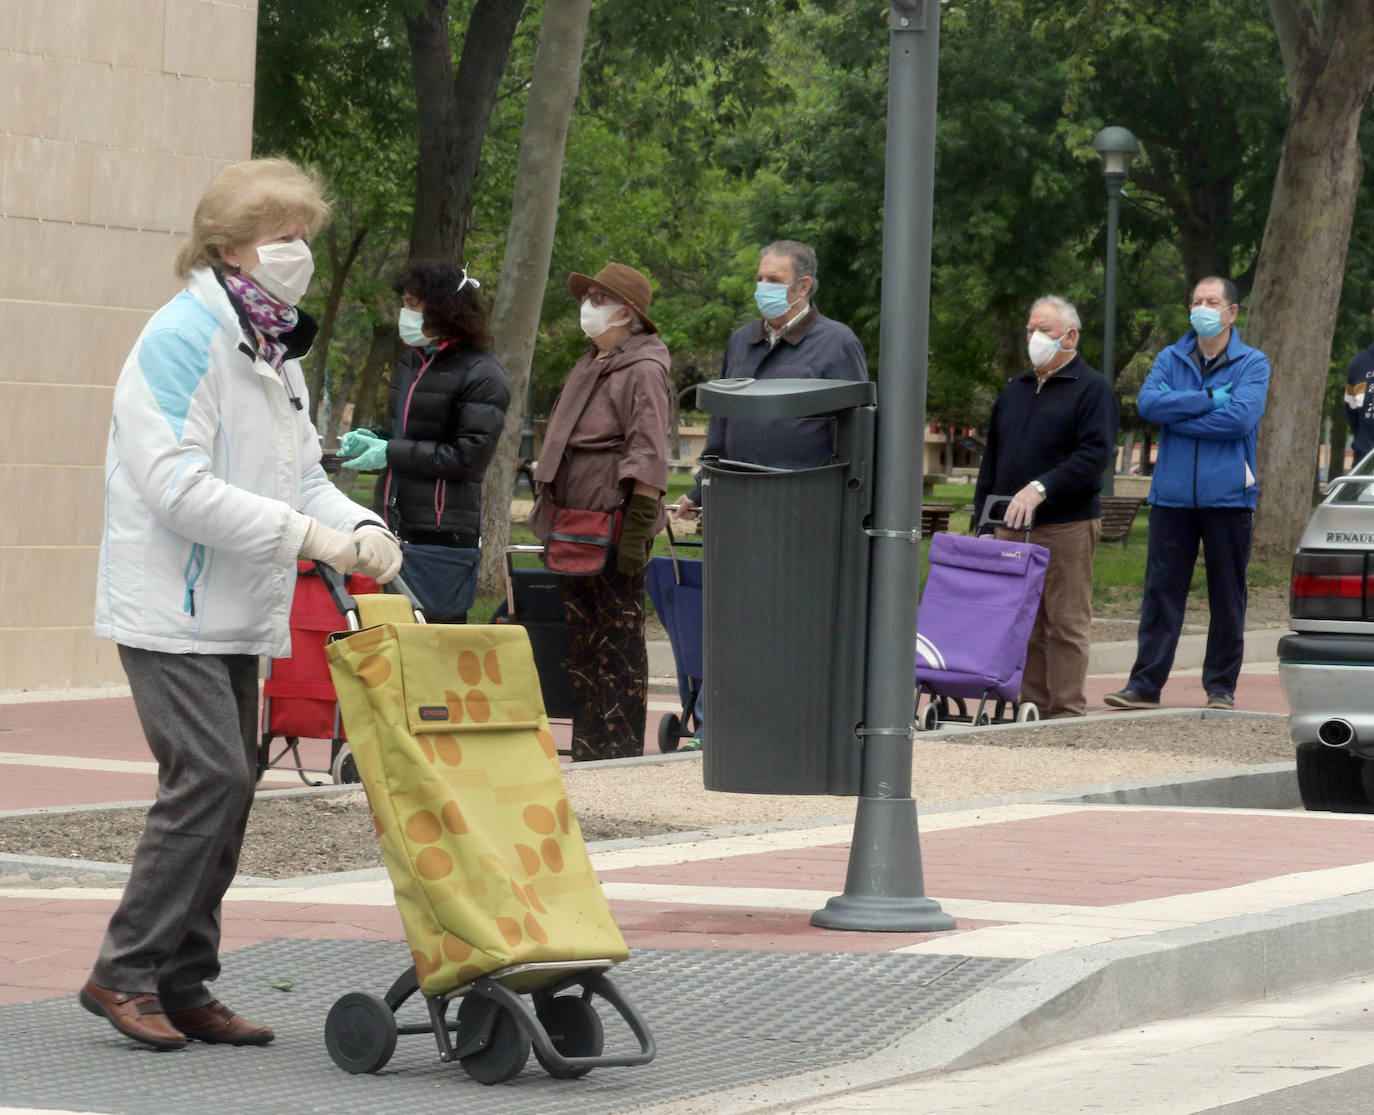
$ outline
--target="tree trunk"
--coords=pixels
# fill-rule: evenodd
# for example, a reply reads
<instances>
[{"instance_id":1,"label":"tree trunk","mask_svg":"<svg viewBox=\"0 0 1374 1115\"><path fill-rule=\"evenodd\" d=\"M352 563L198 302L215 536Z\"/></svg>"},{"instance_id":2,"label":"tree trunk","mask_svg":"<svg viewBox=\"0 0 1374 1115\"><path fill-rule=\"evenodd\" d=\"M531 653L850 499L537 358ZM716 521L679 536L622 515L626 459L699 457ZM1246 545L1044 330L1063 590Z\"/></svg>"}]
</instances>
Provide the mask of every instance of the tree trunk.
<instances>
[{"instance_id":1,"label":"tree trunk","mask_svg":"<svg viewBox=\"0 0 1374 1115\"><path fill-rule=\"evenodd\" d=\"M1255 523L1254 552L1265 559L1288 561L1310 513L1322 408L1351 226L1363 167L1357 128L1374 80L1374 6L1366 0L1325 0L1316 14L1307 0L1271 0L1293 106L1260 253L1245 341L1267 353L1272 369L1266 412L1259 432L1258 471L1262 494Z\"/></svg>"},{"instance_id":2,"label":"tree trunk","mask_svg":"<svg viewBox=\"0 0 1374 1115\"><path fill-rule=\"evenodd\" d=\"M498 354L510 380L511 402L498 446L483 484L483 550L478 590L486 595L500 592L504 582L504 551L509 539L509 516L534 346L549 273L568 126L579 83L583 47L591 0L565 0L546 6L538 42L517 167L511 216L492 320Z\"/></svg>"},{"instance_id":3,"label":"tree trunk","mask_svg":"<svg viewBox=\"0 0 1374 1115\"><path fill-rule=\"evenodd\" d=\"M390 322L374 322L368 351L361 373L346 372L334 396L329 426L325 434L325 445L336 445L341 433L345 402L350 400L354 403L352 429L371 426L378 391L384 375L396 362L399 356L399 339L394 325ZM342 468L335 477L335 485L347 493L352 487L357 472Z\"/></svg>"},{"instance_id":4,"label":"tree trunk","mask_svg":"<svg viewBox=\"0 0 1374 1115\"><path fill-rule=\"evenodd\" d=\"M365 227L356 232L341 259L337 251L337 242L331 231L328 241L331 259L331 284L310 359L310 369L307 379L308 396L314 407L312 418L318 429L323 409L327 382L326 369L333 336L346 281L368 231ZM336 409L330 408L331 427L337 428L337 420L333 416ZM347 398L347 393L335 392L338 398Z\"/></svg>"},{"instance_id":5,"label":"tree trunk","mask_svg":"<svg viewBox=\"0 0 1374 1115\"><path fill-rule=\"evenodd\" d=\"M470 18L456 76L452 68L448 0L427 0L405 20L418 108L419 142L415 200L410 243L410 258L438 258L460 263L473 202L474 187L480 152L525 0L477 0Z\"/></svg>"}]
</instances>

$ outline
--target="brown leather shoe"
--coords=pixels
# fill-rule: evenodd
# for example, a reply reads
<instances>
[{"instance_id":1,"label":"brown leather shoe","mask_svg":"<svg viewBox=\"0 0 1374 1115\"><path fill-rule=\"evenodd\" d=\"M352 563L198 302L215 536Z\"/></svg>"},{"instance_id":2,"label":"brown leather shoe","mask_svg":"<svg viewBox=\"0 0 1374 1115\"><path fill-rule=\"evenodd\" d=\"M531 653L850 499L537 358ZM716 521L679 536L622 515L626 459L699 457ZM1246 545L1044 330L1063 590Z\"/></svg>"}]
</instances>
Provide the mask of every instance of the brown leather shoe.
<instances>
[{"instance_id":1,"label":"brown leather shoe","mask_svg":"<svg viewBox=\"0 0 1374 1115\"><path fill-rule=\"evenodd\" d=\"M162 1050L181 1049L186 1045L187 1036L171 1023L157 996L150 993L122 992L106 989L88 981L79 993L79 1001L84 1008L93 1014L107 1018L117 1031L132 1039Z\"/></svg>"},{"instance_id":2,"label":"brown leather shoe","mask_svg":"<svg viewBox=\"0 0 1374 1115\"><path fill-rule=\"evenodd\" d=\"M170 1013L168 1017L188 1038L214 1044L251 1045L266 1045L274 1039L274 1031L264 1024L240 1016L218 1001L213 1001L204 1007Z\"/></svg>"}]
</instances>

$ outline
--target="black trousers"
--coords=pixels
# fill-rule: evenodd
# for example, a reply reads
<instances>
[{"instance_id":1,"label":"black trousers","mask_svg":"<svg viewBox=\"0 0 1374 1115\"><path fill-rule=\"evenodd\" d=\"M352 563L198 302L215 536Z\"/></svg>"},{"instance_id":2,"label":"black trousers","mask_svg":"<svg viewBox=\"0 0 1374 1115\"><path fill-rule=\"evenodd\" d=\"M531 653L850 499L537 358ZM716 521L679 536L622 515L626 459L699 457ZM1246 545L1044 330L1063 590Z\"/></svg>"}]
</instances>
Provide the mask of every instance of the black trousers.
<instances>
[{"instance_id":1,"label":"black trousers","mask_svg":"<svg viewBox=\"0 0 1374 1115\"><path fill-rule=\"evenodd\" d=\"M1169 676L1183 623L1187 597L1201 542L1204 552L1210 617L1202 677L1206 693L1233 695L1242 663L1247 596L1246 572L1251 548L1253 512L1238 508L1178 508L1153 506L1150 513L1147 557L1136 660L1127 686L1148 698L1157 698Z\"/></svg>"},{"instance_id":2,"label":"black trousers","mask_svg":"<svg viewBox=\"0 0 1374 1115\"><path fill-rule=\"evenodd\" d=\"M645 609L644 601L645 573L622 574L613 566L595 577L565 577L563 584L564 612L569 638L568 670L573 704L572 759L576 761L638 756L643 754L645 717L647 712L647 652L644 639Z\"/></svg>"},{"instance_id":3,"label":"black trousers","mask_svg":"<svg viewBox=\"0 0 1374 1115\"><path fill-rule=\"evenodd\" d=\"M120 991L158 994L166 1011L181 1011L205 1005L215 998L204 985L219 975L220 904L234 877L256 783L258 690L258 658L251 655L206 655L165 653L118 646L144 733L159 767L159 784L119 907L111 920L91 977L97 985Z\"/></svg>"}]
</instances>

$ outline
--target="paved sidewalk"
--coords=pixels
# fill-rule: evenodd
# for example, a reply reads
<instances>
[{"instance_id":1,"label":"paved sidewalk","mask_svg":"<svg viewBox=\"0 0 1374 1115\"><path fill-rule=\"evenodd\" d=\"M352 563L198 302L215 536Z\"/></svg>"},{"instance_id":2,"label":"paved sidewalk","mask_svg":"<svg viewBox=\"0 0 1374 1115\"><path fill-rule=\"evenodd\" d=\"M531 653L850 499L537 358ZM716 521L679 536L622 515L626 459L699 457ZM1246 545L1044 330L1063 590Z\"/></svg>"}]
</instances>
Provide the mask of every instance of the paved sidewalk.
<instances>
[{"instance_id":1,"label":"paved sidewalk","mask_svg":"<svg viewBox=\"0 0 1374 1115\"><path fill-rule=\"evenodd\" d=\"M654 1027L660 1054L648 1067L598 1070L580 1081L554 1081L533 1064L509 1086L483 1090L455 1066L438 1065L430 1037L408 1035L381 1076L348 1076L334 1067L322 1046L323 1017L336 997L355 989L383 993L408 960L389 882L380 871L280 882L239 880L225 904L225 999L276 1024L280 1039L267 1049L194 1048L160 1056L137 1050L74 1003L118 893L117 887L0 887L0 1101L32 1108L119 1112L314 1110L447 1112L467 1102L494 1112L562 1111L747 1112L790 1107L936 1070L990 1062L1070 1039L1274 994L1374 968L1367 943L1374 932L1374 816L1159 805L1180 799L1177 786L1144 783L944 806L922 811L921 844L926 891L957 919L954 931L933 934L826 931L811 927L808 915L844 888L851 830L823 823L668 836L593 846L593 861L634 955L615 977ZM147 798L153 779L126 697L0 704L0 810ZM1204 801L1223 784L1268 806L1296 804L1291 768L1194 778ZM1244 712L1282 712L1274 664L1254 658L1236 694ZM1182 657L1165 704L1197 705L1197 671ZM851 1109L884 1110L881 1088L850 1100ZM1121 685L1120 677L1094 676L1089 700ZM654 704L672 709L671 686L658 685ZM608 1043L625 1039L607 1024Z\"/></svg>"}]
</instances>

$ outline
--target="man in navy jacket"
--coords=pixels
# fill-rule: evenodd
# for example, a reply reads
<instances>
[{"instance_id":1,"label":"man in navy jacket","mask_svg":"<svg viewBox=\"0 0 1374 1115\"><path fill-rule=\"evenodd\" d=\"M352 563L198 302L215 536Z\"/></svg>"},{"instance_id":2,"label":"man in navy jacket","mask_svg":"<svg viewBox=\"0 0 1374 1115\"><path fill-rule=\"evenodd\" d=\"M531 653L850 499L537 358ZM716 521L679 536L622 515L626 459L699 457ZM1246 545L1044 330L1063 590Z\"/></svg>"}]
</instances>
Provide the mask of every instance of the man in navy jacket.
<instances>
[{"instance_id":1,"label":"man in navy jacket","mask_svg":"<svg viewBox=\"0 0 1374 1115\"><path fill-rule=\"evenodd\" d=\"M1171 670L1199 545L1204 549L1210 617L1202 678L1209 708L1231 709L1242 660L1247 591L1246 580L1258 486L1256 471L1257 430L1265 409L1270 367L1265 354L1244 344L1234 326L1239 312L1237 290L1227 278L1207 277L1195 286L1190 303L1192 330L1159 354L1137 398L1140 417L1161 427L1149 501L1152 505L1137 657L1126 688L1105 697L1109 706L1153 709Z\"/></svg>"},{"instance_id":2,"label":"man in navy jacket","mask_svg":"<svg viewBox=\"0 0 1374 1115\"><path fill-rule=\"evenodd\" d=\"M1100 496L1104 472L1115 453L1119 411L1110 383L1076 354L1082 325L1075 307L1063 298L1047 294L1032 305L1027 324L1028 352L1032 368L1009 382L993 405L974 498L975 529L987 499L995 495L1012 497L997 536L1010 541L1031 527L1031 541L1051 551L1042 597L1028 646L1020 700L1035 704L1044 718L1084 715L1086 708L1085 685L1090 641L1093 550L1101 533Z\"/></svg>"},{"instance_id":3,"label":"man in navy jacket","mask_svg":"<svg viewBox=\"0 0 1374 1115\"><path fill-rule=\"evenodd\" d=\"M819 283L816 254L809 245L783 239L761 250L754 301L763 316L737 329L727 341L720 378L867 380L869 376L863 346L848 327L819 313L812 301ZM807 418L760 421L712 417L702 455L786 469L814 468L828 463L833 452L834 420L829 418ZM678 513L686 517L695 515L702 493L699 482L678 501Z\"/></svg>"}]
</instances>

